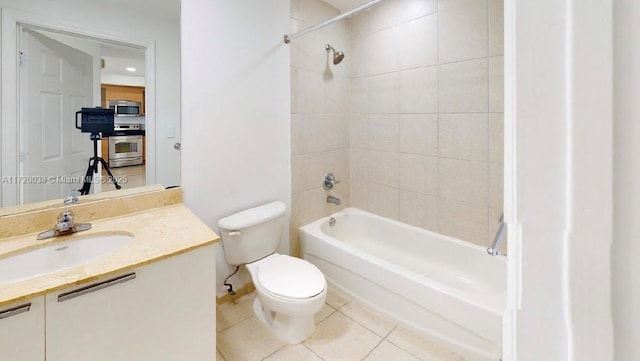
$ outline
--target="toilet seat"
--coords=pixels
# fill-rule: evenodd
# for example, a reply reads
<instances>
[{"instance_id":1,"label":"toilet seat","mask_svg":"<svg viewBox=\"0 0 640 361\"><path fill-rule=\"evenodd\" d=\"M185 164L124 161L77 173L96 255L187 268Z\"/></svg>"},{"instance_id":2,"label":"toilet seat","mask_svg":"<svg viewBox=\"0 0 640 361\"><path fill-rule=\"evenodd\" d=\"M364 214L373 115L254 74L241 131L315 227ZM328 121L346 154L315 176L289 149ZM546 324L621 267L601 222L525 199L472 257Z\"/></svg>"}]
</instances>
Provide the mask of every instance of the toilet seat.
<instances>
[{"instance_id":1,"label":"toilet seat","mask_svg":"<svg viewBox=\"0 0 640 361\"><path fill-rule=\"evenodd\" d=\"M256 270L257 273L256 278L260 287L264 292L277 298L281 298L293 300L302 300L314 297L322 293L326 287L326 282L323 274L316 266L302 259L285 255L274 254L258 266Z\"/></svg>"}]
</instances>

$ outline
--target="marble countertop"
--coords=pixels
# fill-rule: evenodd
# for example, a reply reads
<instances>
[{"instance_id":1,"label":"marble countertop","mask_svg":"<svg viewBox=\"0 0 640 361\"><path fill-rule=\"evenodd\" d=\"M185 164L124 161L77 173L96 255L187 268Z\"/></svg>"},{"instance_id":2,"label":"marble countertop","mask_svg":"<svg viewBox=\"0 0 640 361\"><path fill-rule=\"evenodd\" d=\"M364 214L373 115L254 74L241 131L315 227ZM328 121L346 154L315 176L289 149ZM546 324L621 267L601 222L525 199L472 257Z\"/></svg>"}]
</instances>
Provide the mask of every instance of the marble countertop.
<instances>
[{"instance_id":1,"label":"marble countertop","mask_svg":"<svg viewBox=\"0 0 640 361\"><path fill-rule=\"evenodd\" d=\"M208 245L219 242L219 237L182 204L178 203L160 207L147 209L120 216L92 220L92 229L71 235L41 240L36 240L37 232L0 239L0 259L31 249L75 238L82 238L96 234L103 234L112 232L133 234L135 238L133 242L110 254L73 268L26 280L7 284L0 284L0 307L16 302L25 300L69 287L89 282Z\"/></svg>"}]
</instances>

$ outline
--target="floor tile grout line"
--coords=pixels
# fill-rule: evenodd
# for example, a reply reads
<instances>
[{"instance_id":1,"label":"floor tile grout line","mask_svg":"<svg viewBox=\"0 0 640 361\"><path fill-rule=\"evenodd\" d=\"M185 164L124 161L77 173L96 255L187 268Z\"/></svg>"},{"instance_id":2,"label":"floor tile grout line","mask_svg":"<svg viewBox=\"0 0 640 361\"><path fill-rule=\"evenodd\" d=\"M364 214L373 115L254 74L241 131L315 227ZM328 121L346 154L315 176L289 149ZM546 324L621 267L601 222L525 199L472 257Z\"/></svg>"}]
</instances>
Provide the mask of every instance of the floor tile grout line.
<instances>
[{"instance_id":1,"label":"floor tile grout line","mask_svg":"<svg viewBox=\"0 0 640 361\"><path fill-rule=\"evenodd\" d=\"M226 359L218 347L216 346L217 355L218 353L222 358L222 360L215 360L218 361L226 361Z\"/></svg>"},{"instance_id":2,"label":"floor tile grout line","mask_svg":"<svg viewBox=\"0 0 640 361\"><path fill-rule=\"evenodd\" d=\"M302 342L301 344L312 353L317 356L320 360L324 360L324 358L322 357L307 345L305 344L307 343Z\"/></svg>"},{"instance_id":3,"label":"floor tile grout line","mask_svg":"<svg viewBox=\"0 0 640 361\"><path fill-rule=\"evenodd\" d=\"M289 345L285 344L271 353L261 359L263 361L267 360L269 358L278 352L282 350L288 346Z\"/></svg>"},{"instance_id":4,"label":"floor tile grout line","mask_svg":"<svg viewBox=\"0 0 640 361\"><path fill-rule=\"evenodd\" d=\"M366 360L367 357L376 349L377 349L384 340L384 338L381 338L379 342L360 360L362 361Z\"/></svg>"},{"instance_id":5,"label":"floor tile grout line","mask_svg":"<svg viewBox=\"0 0 640 361\"><path fill-rule=\"evenodd\" d=\"M399 325L394 324L394 326L392 330L387 334L387 336L383 336L379 334L370 328L350 316L339 310L336 311L340 313L349 319L354 322L366 329L374 334L379 337L382 337L383 341L395 328Z\"/></svg>"},{"instance_id":6,"label":"floor tile grout line","mask_svg":"<svg viewBox=\"0 0 640 361\"><path fill-rule=\"evenodd\" d=\"M388 342L407 353L411 355L420 360L424 360L422 358L406 349L395 343L391 340L390 339L386 339L387 341Z\"/></svg>"}]
</instances>

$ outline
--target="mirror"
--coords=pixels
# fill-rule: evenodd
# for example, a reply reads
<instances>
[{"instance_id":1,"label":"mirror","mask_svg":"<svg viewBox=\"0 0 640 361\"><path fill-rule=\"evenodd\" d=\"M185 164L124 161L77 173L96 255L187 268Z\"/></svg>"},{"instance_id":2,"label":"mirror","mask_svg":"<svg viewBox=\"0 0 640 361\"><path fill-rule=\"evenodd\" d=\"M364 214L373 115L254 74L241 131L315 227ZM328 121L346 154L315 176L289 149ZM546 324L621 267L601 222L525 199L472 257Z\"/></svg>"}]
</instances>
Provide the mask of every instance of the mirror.
<instances>
[{"instance_id":1,"label":"mirror","mask_svg":"<svg viewBox=\"0 0 640 361\"><path fill-rule=\"evenodd\" d=\"M133 192L138 186L142 192L151 184L180 185L180 0L111 0L109 4L88 2L53 4L46 0L26 2L18 0L0 0L2 11L2 102L0 172L2 181L1 204L5 209L0 215L26 209L15 206L37 202L38 207L63 198L72 190L78 190L88 185L90 199L99 199L99 193L106 191L105 196L112 197L118 194L101 162L96 165L97 174L90 171L90 160L95 154L103 158L122 191ZM89 134L75 128L75 113L84 107L114 106L116 100L129 102L121 104L120 111L130 112L138 108L140 115L115 116L116 132L94 143Z\"/></svg>"}]
</instances>

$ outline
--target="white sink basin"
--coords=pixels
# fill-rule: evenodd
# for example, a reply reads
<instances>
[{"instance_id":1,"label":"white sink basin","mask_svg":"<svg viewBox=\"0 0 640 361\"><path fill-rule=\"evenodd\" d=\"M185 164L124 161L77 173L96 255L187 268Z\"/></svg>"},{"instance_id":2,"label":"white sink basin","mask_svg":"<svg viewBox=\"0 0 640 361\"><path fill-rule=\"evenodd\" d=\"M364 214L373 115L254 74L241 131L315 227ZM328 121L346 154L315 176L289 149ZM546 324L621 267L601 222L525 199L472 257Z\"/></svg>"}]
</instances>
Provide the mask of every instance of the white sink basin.
<instances>
[{"instance_id":1,"label":"white sink basin","mask_svg":"<svg viewBox=\"0 0 640 361\"><path fill-rule=\"evenodd\" d=\"M97 234L84 237L80 235L69 240L54 243L44 247L37 248L5 258L0 258L0 285L13 283L19 281L25 280L75 267L109 254L131 243L134 238L131 234L118 233L116 234L110 233L108 234Z\"/></svg>"}]
</instances>

